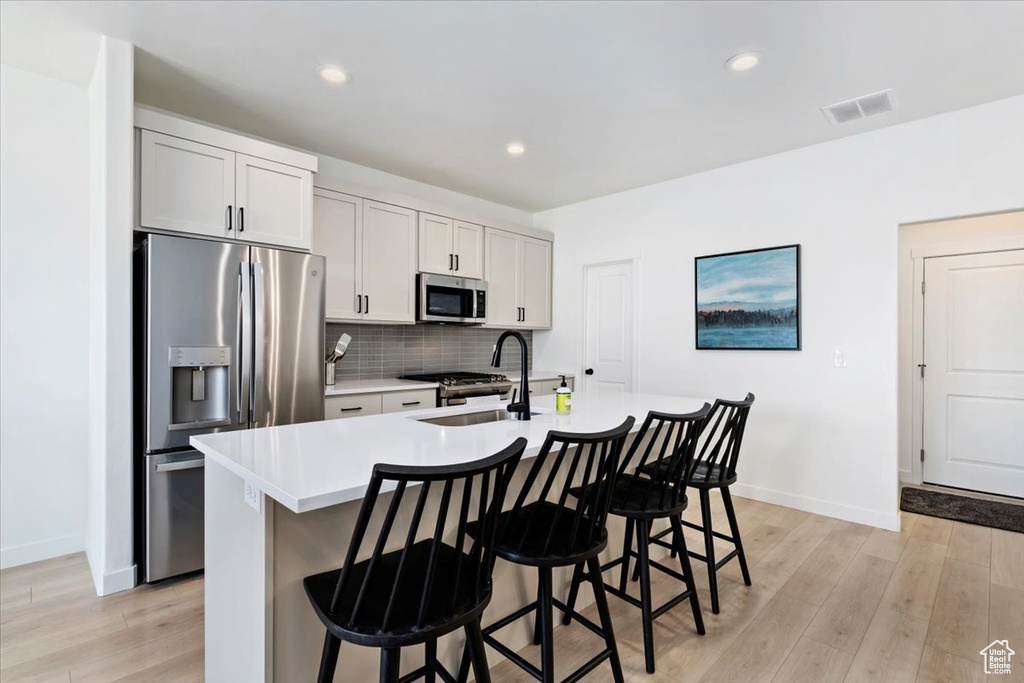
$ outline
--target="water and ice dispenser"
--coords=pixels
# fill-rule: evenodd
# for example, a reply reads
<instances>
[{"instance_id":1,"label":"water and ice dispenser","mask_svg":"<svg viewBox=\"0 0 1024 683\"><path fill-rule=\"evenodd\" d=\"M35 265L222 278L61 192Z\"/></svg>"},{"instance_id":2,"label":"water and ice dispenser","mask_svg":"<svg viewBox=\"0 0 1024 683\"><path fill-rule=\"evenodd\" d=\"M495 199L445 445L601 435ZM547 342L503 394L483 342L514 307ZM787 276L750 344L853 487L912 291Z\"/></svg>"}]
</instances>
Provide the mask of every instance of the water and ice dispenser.
<instances>
[{"instance_id":1,"label":"water and ice dispenser","mask_svg":"<svg viewBox=\"0 0 1024 683\"><path fill-rule=\"evenodd\" d=\"M230 383L231 347L217 347L169 347L169 369L171 373L171 411L170 430L196 429L230 425Z\"/></svg>"}]
</instances>

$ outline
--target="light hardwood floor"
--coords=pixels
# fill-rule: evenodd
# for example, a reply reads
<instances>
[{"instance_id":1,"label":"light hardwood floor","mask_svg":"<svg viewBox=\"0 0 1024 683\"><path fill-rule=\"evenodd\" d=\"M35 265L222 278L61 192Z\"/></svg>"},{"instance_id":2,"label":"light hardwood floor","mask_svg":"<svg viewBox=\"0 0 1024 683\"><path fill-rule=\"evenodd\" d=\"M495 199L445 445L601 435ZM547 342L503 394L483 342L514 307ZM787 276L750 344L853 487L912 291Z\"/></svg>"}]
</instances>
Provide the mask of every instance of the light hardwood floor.
<instances>
[{"instance_id":1,"label":"light hardwood floor","mask_svg":"<svg viewBox=\"0 0 1024 683\"><path fill-rule=\"evenodd\" d=\"M771 683L878 681L888 683L985 681L980 650L995 639L1006 639L1020 653L1010 676L988 676L989 680L1024 681L1024 535L903 513L903 531L888 532L737 497L737 511L751 566L754 587L743 586L735 561L720 572L721 614L711 615L703 565L695 564L708 634L696 636L687 605L681 605L656 621L657 674L645 674L639 611L610 596L614 624L627 681L657 683L752 681ZM203 676L203 578L175 580L97 599L82 554L0 571L0 681L201 681ZM556 668L562 677L601 649L599 640L580 625L556 628ZM490 650L494 683L516 683L532 679ZM669 578L654 572L655 597L662 599L678 589ZM593 672L587 680L611 680L606 665ZM537 663L540 648L526 647L523 655ZM700 539L688 531L688 542L696 549ZM716 499L715 520L726 520ZM345 683L343 661L336 680Z\"/></svg>"}]
</instances>

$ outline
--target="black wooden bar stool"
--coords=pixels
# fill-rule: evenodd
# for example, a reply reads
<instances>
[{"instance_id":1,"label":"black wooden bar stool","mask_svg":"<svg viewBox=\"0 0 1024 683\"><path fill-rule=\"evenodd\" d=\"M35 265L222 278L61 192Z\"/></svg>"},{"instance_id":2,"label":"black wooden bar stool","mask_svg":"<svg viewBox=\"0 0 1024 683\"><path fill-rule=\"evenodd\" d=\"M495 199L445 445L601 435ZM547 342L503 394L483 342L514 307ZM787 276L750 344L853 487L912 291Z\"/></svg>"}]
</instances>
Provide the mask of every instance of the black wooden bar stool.
<instances>
[{"instance_id":1,"label":"black wooden bar stool","mask_svg":"<svg viewBox=\"0 0 1024 683\"><path fill-rule=\"evenodd\" d=\"M682 519L682 525L702 532L704 536L705 555L690 551L689 556L707 564L712 613L719 614L717 571L734 558L738 559L744 583L750 587L751 581L729 488L736 480L737 463L748 414L755 397L749 392L742 401L715 400L700 437L701 446L688 484L699 492L702 522L701 526ZM729 524L731 536L713 530L711 513L710 490L720 489ZM715 537L733 544L734 549L716 561L714 545ZM669 547L661 538L675 531L671 528L652 535L652 542ZM650 472L652 468L649 464L643 471Z\"/></svg>"},{"instance_id":2,"label":"black wooden bar stool","mask_svg":"<svg viewBox=\"0 0 1024 683\"><path fill-rule=\"evenodd\" d=\"M701 409L692 413L676 415L652 411L648 414L621 465L611 495L610 514L624 517L626 522L622 556L600 566L601 573L621 565L618 587L604 584L608 592L641 609L642 616L646 669L650 674L655 672L655 654L653 638L653 620L685 600L689 600L698 634L704 635L705 629L679 517L687 506L686 487L694 465L694 455L699 435L711 406L706 403ZM681 573L649 558L650 524L654 519L669 519L673 535L672 547L678 551ZM650 573L651 567L682 581L686 589L656 609L652 607ZM596 578L578 563L574 573L567 602L569 609L565 614L562 622L569 625L582 580ZM630 562L635 556L640 580L640 600L627 593ZM647 475L627 471L633 467L651 472ZM637 551L631 546L636 529Z\"/></svg>"},{"instance_id":3,"label":"black wooden bar stool","mask_svg":"<svg viewBox=\"0 0 1024 683\"><path fill-rule=\"evenodd\" d=\"M616 474L624 442L635 420L630 416L620 426L605 432L586 434L551 431L532 465L512 508L501 515L495 548L496 556L520 565L536 567L539 575L537 600L483 629L483 640L539 681L550 683L554 682L553 606L565 612L570 608L553 597L552 569L585 563L591 570L601 625L574 614L587 628L605 641L605 649L568 676L564 681L577 681L608 659L615 683L623 683L623 676L597 556L607 545L606 523L612 483ZM492 636L494 632L529 614L536 614L534 644L540 644L542 666L538 668ZM463 656L459 681L468 679L467 655ZM574 504L569 499L571 489L579 492Z\"/></svg>"},{"instance_id":4,"label":"black wooden bar stool","mask_svg":"<svg viewBox=\"0 0 1024 683\"><path fill-rule=\"evenodd\" d=\"M465 629L476 681L490 681L481 633L480 616L490 599L495 535L508 484L526 446L526 439L521 438L489 458L459 465L427 467L376 464L359 513L343 567L304 578L304 587L316 613L327 629L318 676L320 683L333 681L341 641L381 648L380 681L388 683L404 683L421 677L430 683L438 676L450 683L456 679L436 660L436 640L460 627ZM396 483L369 560L356 561L384 482ZM425 643L426 655L424 666L400 678L400 648ZM414 507L402 549L384 552L400 509L407 512ZM430 491L440 491L437 515L427 528L433 535L416 540ZM458 516L453 546L443 542L450 509ZM401 506L407 490L418 484L421 488L413 506ZM467 527L475 525L474 542L466 549Z\"/></svg>"}]
</instances>

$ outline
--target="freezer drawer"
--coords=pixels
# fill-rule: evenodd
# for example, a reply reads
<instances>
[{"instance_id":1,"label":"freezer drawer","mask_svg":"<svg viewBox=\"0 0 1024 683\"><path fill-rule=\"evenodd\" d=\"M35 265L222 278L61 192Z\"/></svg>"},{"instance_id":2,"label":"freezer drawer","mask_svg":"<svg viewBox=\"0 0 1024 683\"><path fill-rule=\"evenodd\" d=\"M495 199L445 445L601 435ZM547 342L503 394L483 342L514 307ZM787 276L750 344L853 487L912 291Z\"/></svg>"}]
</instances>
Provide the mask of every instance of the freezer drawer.
<instances>
[{"instance_id":1,"label":"freezer drawer","mask_svg":"<svg viewBox=\"0 0 1024 683\"><path fill-rule=\"evenodd\" d=\"M147 583L204 568L204 457L199 451L190 451L145 456L145 546L144 579Z\"/></svg>"}]
</instances>

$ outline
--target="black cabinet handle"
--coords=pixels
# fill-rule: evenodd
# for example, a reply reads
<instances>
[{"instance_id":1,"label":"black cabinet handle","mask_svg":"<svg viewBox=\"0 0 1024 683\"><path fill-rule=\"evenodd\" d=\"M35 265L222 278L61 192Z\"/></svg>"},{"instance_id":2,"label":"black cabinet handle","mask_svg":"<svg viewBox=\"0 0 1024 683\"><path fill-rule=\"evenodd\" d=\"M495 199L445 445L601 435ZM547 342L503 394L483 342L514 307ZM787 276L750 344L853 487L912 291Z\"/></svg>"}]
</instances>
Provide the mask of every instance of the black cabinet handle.
<instances>
[{"instance_id":1,"label":"black cabinet handle","mask_svg":"<svg viewBox=\"0 0 1024 683\"><path fill-rule=\"evenodd\" d=\"M244 211L243 207L238 207L238 225L239 223L238 232L244 231Z\"/></svg>"},{"instance_id":2,"label":"black cabinet handle","mask_svg":"<svg viewBox=\"0 0 1024 683\"><path fill-rule=\"evenodd\" d=\"M357 313L361 314L362 312L362 295L357 295Z\"/></svg>"},{"instance_id":3,"label":"black cabinet handle","mask_svg":"<svg viewBox=\"0 0 1024 683\"><path fill-rule=\"evenodd\" d=\"M450 252L449 257L449 271L455 270L454 269L454 256Z\"/></svg>"},{"instance_id":4,"label":"black cabinet handle","mask_svg":"<svg viewBox=\"0 0 1024 683\"><path fill-rule=\"evenodd\" d=\"M233 213L232 209L232 205L227 205L227 231L232 231L232 217L233 219L232 213Z\"/></svg>"},{"instance_id":5,"label":"black cabinet handle","mask_svg":"<svg viewBox=\"0 0 1024 683\"><path fill-rule=\"evenodd\" d=\"M368 295L365 295L365 314L370 314L369 299Z\"/></svg>"},{"instance_id":6,"label":"black cabinet handle","mask_svg":"<svg viewBox=\"0 0 1024 683\"><path fill-rule=\"evenodd\" d=\"M455 254L455 271L459 271L459 255Z\"/></svg>"},{"instance_id":7,"label":"black cabinet handle","mask_svg":"<svg viewBox=\"0 0 1024 683\"><path fill-rule=\"evenodd\" d=\"M594 370L592 368L588 368L585 370L585 374L589 376L593 375L594 374Z\"/></svg>"},{"instance_id":8,"label":"black cabinet handle","mask_svg":"<svg viewBox=\"0 0 1024 683\"><path fill-rule=\"evenodd\" d=\"M359 411L363 409L362 405L356 407L347 408L343 408L342 407L341 412L346 412Z\"/></svg>"},{"instance_id":9,"label":"black cabinet handle","mask_svg":"<svg viewBox=\"0 0 1024 683\"><path fill-rule=\"evenodd\" d=\"M420 401L415 401L411 402L404 402L403 401L402 406L411 406L418 405L422 402Z\"/></svg>"}]
</instances>

